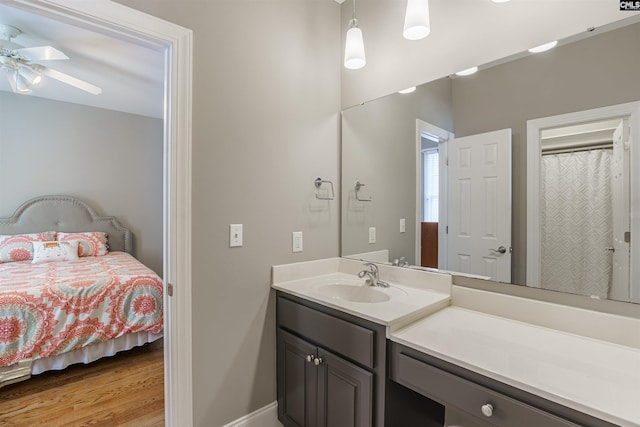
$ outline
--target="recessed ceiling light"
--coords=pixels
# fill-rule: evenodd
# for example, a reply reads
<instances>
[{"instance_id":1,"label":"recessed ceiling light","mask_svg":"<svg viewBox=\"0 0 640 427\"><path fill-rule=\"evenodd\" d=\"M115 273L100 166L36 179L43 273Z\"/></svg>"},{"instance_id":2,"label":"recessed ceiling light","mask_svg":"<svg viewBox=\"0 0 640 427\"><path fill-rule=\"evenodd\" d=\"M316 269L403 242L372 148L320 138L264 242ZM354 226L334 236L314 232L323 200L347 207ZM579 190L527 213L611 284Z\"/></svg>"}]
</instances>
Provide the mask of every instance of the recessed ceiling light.
<instances>
[{"instance_id":1,"label":"recessed ceiling light","mask_svg":"<svg viewBox=\"0 0 640 427\"><path fill-rule=\"evenodd\" d=\"M556 46L558 42L557 41L554 41L541 45L527 50L532 53L537 53L544 52L551 49Z\"/></svg>"},{"instance_id":2,"label":"recessed ceiling light","mask_svg":"<svg viewBox=\"0 0 640 427\"><path fill-rule=\"evenodd\" d=\"M455 73L457 76L468 76L473 74L477 72L479 67L475 66Z\"/></svg>"},{"instance_id":3,"label":"recessed ceiling light","mask_svg":"<svg viewBox=\"0 0 640 427\"><path fill-rule=\"evenodd\" d=\"M510 1L511 0L492 0L493 2L498 3L502 3Z\"/></svg>"},{"instance_id":4,"label":"recessed ceiling light","mask_svg":"<svg viewBox=\"0 0 640 427\"><path fill-rule=\"evenodd\" d=\"M416 86L414 86L398 91L399 94L408 94L416 91Z\"/></svg>"}]
</instances>

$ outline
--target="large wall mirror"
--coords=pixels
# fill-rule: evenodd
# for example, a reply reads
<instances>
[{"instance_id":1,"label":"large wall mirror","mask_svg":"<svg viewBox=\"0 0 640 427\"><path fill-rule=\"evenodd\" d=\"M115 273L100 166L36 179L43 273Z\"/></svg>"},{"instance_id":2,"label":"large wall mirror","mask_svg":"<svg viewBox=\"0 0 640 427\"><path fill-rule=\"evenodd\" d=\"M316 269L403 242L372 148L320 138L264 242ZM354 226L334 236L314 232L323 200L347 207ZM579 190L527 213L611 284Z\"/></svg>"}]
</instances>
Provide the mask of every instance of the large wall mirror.
<instances>
[{"instance_id":1,"label":"large wall mirror","mask_svg":"<svg viewBox=\"0 0 640 427\"><path fill-rule=\"evenodd\" d=\"M632 245L640 227L640 85L636 79L640 74L640 18L636 16L574 36L543 53L525 53L481 66L478 72L467 77L450 76L418 86L413 93L395 93L342 111L342 256L443 270L459 275L618 301L640 302L640 251Z\"/></svg>"}]
</instances>

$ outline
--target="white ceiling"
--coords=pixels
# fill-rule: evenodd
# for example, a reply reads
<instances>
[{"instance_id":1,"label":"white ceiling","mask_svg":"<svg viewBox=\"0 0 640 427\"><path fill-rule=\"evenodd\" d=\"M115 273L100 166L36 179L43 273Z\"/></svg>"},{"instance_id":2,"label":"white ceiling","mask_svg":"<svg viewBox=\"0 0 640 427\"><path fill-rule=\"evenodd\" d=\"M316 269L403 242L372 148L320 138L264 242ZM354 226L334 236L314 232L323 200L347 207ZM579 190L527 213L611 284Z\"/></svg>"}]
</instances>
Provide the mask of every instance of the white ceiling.
<instances>
[{"instance_id":1,"label":"white ceiling","mask_svg":"<svg viewBox=\"0 0 640 427\"><path fill-rule=\"evenodd\" d=\"M19 96L34 96L159 118L163 117L164 101L164 53L144 46L65 23L0 3L0 24L8 24L19 28L23 33L11 41L26 47L50 45L65 53L71 59L59 61L41 61L42 64L101 87L103 92L99 95L92 95L73 87L45 77L42 83L33 89L32 94ZM4 71L0 71L0 90L12 92Z\"/></svg>"}]
</instances>

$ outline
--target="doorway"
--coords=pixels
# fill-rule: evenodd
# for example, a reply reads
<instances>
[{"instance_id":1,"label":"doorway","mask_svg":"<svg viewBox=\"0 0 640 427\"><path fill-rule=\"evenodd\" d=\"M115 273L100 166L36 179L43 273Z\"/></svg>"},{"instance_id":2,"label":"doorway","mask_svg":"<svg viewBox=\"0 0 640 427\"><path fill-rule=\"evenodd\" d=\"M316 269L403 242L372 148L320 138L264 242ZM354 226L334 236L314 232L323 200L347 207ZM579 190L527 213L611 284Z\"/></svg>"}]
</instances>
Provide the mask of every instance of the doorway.
<instances>
[{"instance_id":1,"label":"doorway","mask_svg":"<svg viewBox=\"0 0 640 427\"><path fill-rule=\"evenodd\" d=\"M527 186L527 286L547 288L560 285L566 287L558 290L594 297L640 302L640 290L637 285L638 269L631 260L638 256L630 243L632 232L640 226L637 214L639 196L635 185L640 157L632 142L639 139L640 103L635 102L528 121L527 163L528 167ZM556 263L560 263L565 267L556 269ZM598 223L587 225L584 221Z\"/></svg>"},{"instance_id":2,"label":"doorway","mask_svg":"<svg viewBox=\"0 0 640 427\"><path fill-rule=\"evenodd\" d=\"M110 1L75 2L63 0L49 0L45 2L34 0L12 0L11 5L29 12L109 34L115 37L151 46L165 53L165 96L163 176L163 275L165 283L164 309L165 399L165 424L170 425L188 426L193 424L192 408L191 327L191 131L191 97L192 31Z\"/></svg>"},{"instance_id":3,"label":"doorway","mask_svg":"<svg viewBox=\"0 0 640 427\"><path fill-rule=\"evenodd\" d=\"M416 227L415 250L416 255L415 264L424 267L446 269L447 238L446 233L447 203L447 142L454 138L454 134L427 122L416 119L416 216L418 223Z\"/></svg>"},{"instance_id":4,"label":"doorway","mask_svg":"<svg viewBox=\"0 0 640 427\"><path fill-rule=\"evenodd\" d=\"M623 295L629 281L629 242L625 240L625 234L629 227L629 150L624 148L628 138L628 123L626 117L609 120L542 130L541 135L541 280L541 288L601 298L608 298Z\"/></svg>"}]
</instances>

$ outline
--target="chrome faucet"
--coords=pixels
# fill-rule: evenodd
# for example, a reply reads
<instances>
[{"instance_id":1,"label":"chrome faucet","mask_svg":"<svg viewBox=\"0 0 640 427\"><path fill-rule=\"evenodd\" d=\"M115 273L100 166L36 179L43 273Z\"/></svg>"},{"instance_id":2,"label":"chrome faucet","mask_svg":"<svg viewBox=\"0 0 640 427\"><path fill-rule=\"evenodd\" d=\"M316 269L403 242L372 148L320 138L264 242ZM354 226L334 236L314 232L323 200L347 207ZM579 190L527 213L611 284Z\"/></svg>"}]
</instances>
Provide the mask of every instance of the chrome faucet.
<instances>
[{"instance_id":1,"label":"chrome faucet","mask_svg":"<svg viewBox=\"0 0 640 427\"><path fill-rule=\"evenodd\" d=\"M393 267L394 266L407 267L409 267L409 262L406 261L405 257L401 257L396 259L392 262Z\"/></svg>"},{"instance_id":2,"label":"chrome faucet","mask_svg":"<svg viewBox=\"0 0 640 427\"><path fill-rule=\"evenodd\" d=\"M366 269L358 273L358 277L361 278L367 277L364 283L366 285L372 286L387 287L391 286L387 283L379 279L379 271L377 265L369 262L364 264L365 267L369 267L369 270Z\"/></svg>"}]
</instances>

